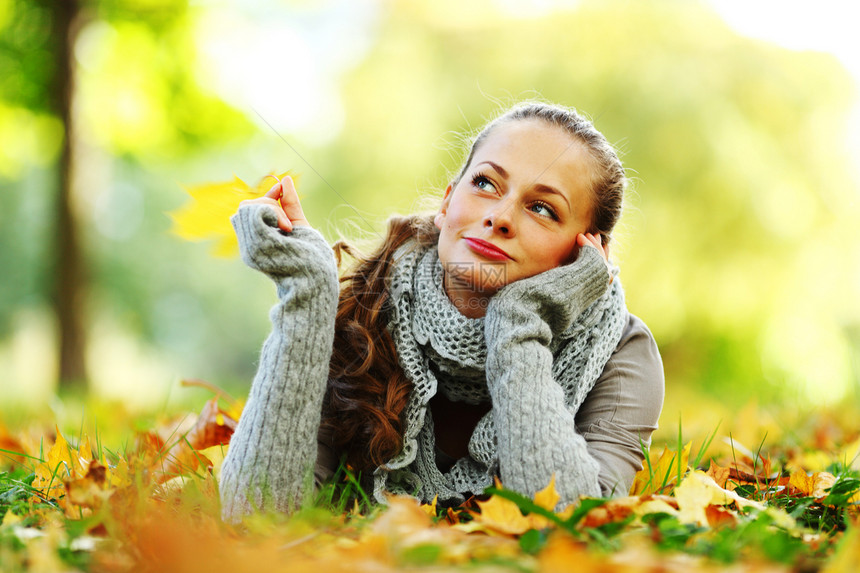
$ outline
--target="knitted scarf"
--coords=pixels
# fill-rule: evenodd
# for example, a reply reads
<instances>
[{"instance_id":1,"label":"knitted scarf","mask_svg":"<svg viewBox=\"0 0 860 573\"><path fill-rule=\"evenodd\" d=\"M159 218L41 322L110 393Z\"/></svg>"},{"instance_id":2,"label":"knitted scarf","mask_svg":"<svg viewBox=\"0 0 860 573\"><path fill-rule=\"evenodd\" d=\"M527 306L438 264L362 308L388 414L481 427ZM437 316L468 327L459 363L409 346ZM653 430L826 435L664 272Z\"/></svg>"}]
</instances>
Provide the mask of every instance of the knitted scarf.
<instances>
[{"instance_id":1,"label":"knitted scarf","mask_svg":"<svg viewBox=\"0 0 860 573\"><path fill-rule=\"evenodd\" d=\"M396 263L390 278L392 314L388 327L396 347L400 365L413 384L413 390L406 408L403 447L399 454L375 471L373 478L374 498L384 503L384 491L414 495L428 502L438 495L439 502L455 504L464 502L464 494L479 494L492 483L499 470L493 409L478 422L468 444L469 456L461 458L446 472L441 472L436 465L435 435L428 402L440 390L450 400L475 404L490 401L485 365L487 354L483 318L471 319L463 316L449 300L443 289L443 270L435 247L421 248L410 242L395 254ZM594 385L620 340L627 318L623 290L616 276L607 292L580 315L566 331L552 340L550 347L553 357L553 377L564 389L567 407L575 413Z\"/></svg>"}]
</instances>

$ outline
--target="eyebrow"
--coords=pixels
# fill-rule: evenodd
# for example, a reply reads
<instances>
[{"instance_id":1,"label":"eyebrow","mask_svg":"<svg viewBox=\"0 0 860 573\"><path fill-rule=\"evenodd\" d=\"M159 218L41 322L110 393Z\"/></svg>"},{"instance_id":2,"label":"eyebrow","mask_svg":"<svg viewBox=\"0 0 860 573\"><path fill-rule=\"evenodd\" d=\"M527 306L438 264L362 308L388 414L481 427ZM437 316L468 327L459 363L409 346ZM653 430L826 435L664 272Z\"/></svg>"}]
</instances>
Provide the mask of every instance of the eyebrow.
<instances>
[{"instance_id":1,"label":"eyebrow","mask_svg":"<svg viewBox=\"0 0 860 573\"><path fill-rule=\"evenodd\" d=\"M477 166L486 163L495 169L502 177L507 179L509 176L506 170L499 165L494 162L489 160L486 160L476 165Z\"/></svg>"},{"instance_id":2,"label":"eyebrow","mask_svg":"<svg viewBox=\"0 0 860 573\"><path fill-rule=\"evenodd\" d=\"M551 186L539 183L535 183L534 186L537 191L541 193L559 195L564 201L568 208L569 212L573 213L573 209L567 197L559 190ZM505 179L509 178L507 171L495 162L489 160L485 160L475 165L488 164L495 170Z\"/></svg>"}]
</instances>

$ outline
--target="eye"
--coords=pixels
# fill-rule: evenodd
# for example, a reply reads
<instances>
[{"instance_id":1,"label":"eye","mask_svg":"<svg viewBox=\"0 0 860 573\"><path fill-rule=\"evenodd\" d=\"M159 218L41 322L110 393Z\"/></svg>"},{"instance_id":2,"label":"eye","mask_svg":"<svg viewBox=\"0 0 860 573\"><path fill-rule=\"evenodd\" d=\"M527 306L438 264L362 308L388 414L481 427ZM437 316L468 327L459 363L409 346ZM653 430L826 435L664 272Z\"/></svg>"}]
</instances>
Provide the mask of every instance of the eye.
<instances>
[{"instance_id":1,"label":"eye","mask_svg":"<svg viewBox=\"0 0 860 573\"><path fill-rule=\"evenodd\" d=\"M559 218L555 210L548 204L544 202L540 201L536 201L528 208L533 212L541 216L547 217L558 222Z\"/></svg>"},{"instance_id":2,"label":"eye","mask_svg":"<svg viewBox=\"0 0 860 573\"><path fill-rule=\"evenodd\" d=\"M473 175L471 182L473 186L481 190L488 192L495 192L496 189L492 182L488 177L481 173L477 173Z\"/></svg>"}]
</instances>

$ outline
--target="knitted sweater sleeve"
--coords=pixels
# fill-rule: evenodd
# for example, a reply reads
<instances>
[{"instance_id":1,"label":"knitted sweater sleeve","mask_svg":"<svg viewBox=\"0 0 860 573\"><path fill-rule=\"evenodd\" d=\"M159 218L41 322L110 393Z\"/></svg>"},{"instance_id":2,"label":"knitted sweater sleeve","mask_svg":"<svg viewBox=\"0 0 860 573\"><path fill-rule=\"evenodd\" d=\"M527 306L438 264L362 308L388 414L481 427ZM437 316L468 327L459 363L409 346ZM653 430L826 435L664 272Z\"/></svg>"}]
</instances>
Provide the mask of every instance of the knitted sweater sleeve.
<instances>
[{"instance_id":1,"label":"knitted sweater sleeve","mask_svg":"<svg viewBox=\"0 0 860 573\"><path fill-rule=\"evenodd\" d=\"M605 263L596 248L585 246L575 262L508 285L491 299L485 321L485 334L488 346L487 379L495 415L501 480L506 487L531 496L545 487L555 474L555 485L563 503L570 503L582 495L599 496L601 492L598 480L599 464L589 453L585 439L576 431L574 415L566 408L564 390L554 379L552 372L553 356L548 346L553 336L565 330L586 308L606 291L609 277Z\"/></svg>"},{"instance_id":2,"label":"knitted sweater sleeve","mask_svg":"<svg viewBox=\"0 0 860 573\"><path fill-rule=\"evenodd\" d=\"M272 330L263 346L257 372L246 404L222 467L220 485L222 518L234 522L254 510L290 511L298 506L311 480L317 449L316 439L332 349L338 293L337 271L333 253L322 236L311 227L296 227L289 233L278 230L274 209L266 205L242 205L231 220L238 237L243 262L271 277L277 288L278 301L270 313Z\"/></svg>"},{"instance_id":3,"label":"knitted sweater sleeve","mask_svg":"<svg viewBox=\"0 0 860 573\"><path fill-rule=\"evenodd\" d=\"M643 468L643 445L646 449L650 446L652 433L657 429L664 398L664 374L659 349L650 331L641 319L630 314L621 339L597 381L575 413L577 428L588 444L588 451L600 464L599 481L603 496L622 496L628 493L637 472Z\"/></svg>"}]
</instances>

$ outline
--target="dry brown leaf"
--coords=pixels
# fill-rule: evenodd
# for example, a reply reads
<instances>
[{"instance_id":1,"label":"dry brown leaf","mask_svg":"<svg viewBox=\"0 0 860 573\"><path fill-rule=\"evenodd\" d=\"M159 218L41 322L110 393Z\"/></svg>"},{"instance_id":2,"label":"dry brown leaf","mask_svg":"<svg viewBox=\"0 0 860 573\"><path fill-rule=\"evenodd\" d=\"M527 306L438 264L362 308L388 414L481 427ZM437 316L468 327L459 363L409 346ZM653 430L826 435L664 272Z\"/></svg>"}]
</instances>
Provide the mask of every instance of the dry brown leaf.
<instances>
[{"instance_id":1,"label":"dry brown leaf","mask_svg":"<svg viewBox=\"0 0 860 573\"><path fill-rule=\"evenodd\" d=\"M98 507L112 494L112 490L108 490L109 483L107 479L107 468L96 460L92 460L85 475L81 477L67 479L63 481L66 489L67 501L78 506L94 509Z\"/></svg>"},{"instance_id":2,"label":"dry brown leaf","mask_svg":"<svg viewBox=\"0 0 860 573\"><path fill-rule=\"evenodd\" d=\"M230 439L239 422L218 406L218 398L216 397L206 402L194 426L186 436L187 445L196 450L202 450L217 445L229 444Z\"/></svg>"},{"instance_id":3,"label":"dry brown leaf","mask_svg":"<svg viewBox=\"0 0 860 573\"><path fill-rule=\"evenodd\" d=\"M711 460L707 475L711 477L721 488L726 488L731 472L730 468L718 466L713 460Z\"/></svg>"}]
</instances>

